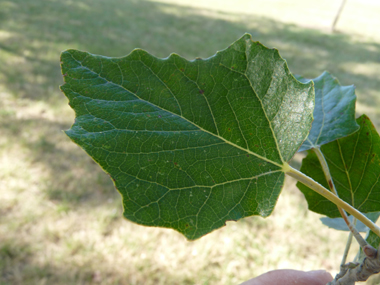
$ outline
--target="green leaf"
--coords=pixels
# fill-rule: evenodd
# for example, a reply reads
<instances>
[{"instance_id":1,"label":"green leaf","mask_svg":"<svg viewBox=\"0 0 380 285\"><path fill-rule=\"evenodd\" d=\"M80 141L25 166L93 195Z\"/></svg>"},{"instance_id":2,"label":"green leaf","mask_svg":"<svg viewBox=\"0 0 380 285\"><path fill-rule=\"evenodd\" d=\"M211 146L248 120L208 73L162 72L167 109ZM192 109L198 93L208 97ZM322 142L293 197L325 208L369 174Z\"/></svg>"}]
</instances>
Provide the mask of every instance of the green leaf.
<instances>
[{"instance_id":1,"label":"green leaf","mask_svg":"<svg viewBox=\"0 0 380 285\"><path fill-rule=\"evenodd\" d=\"M364 115L356 120L360 127L359 131L347 137L334 141L322 146L321 150L325 156L339 197L363 213L376 212L380 211L380 137L373 125L367 116ZM297 187L303 192L307 200L310 210L333 218L340 217L339 211L335 205L317 193L300 183L297 183ZM302 160L301 172L302 172L329 189L327 182L317 157L314 152L309 151L308 156Z\"/></svg>"},{"instance_id":2,"label":"green leaf","mask_svg":"<svg viewBox=\"0 0 380 285\"><path fill-rule=\"evenodd\" d=\"M372 231L371 230L366 238L366 241L372 246L377 249L379 248L380 244L380 237L377 235Z\"/></svg>"},{"instance_id":3,"label":"green leaf","mask_svg":"<svg viewBox=\"0 0 380 285\"><path fill-rule=\"evenodd\" d=\"M326 71L318 77L312 80L314 82L315 94L315 99L314 120L308 137L298 151L302 151L317 147L340 138L350 135L359 130L359 126L355 120L355 104L356 100L355 89L353 85L349 86L341 86L338 80ZM304 83L310 82L311 80L296 76L297 79Z\"/></svg>"},{"instance_id":4,"label":"green leaf","mask_svg":"<svg viewBox=\"0 0 380 285\"><path fill-rule=\"evenodd\" d=\"M331 228L342 231L350 231L346 223L343 218L332 218L324 217L320 219L322 223L330 228ZM359 232L366 232L370 229L360 221L357 220L355 227ZM373 213L369 213L365 214L371 221L376 222L380 216L380 212L375 212ZM353 222L354 216L350 216L348 217L351 222Z\"/></svg>"},{"instance_id":5,"label":"green leaf","mask_svg":"<svg viewBox=\"0 0 380 285\"><path fill-rule=\"evenodd\" d=\"M63 51L61 58L65 84L61 87L76 115L75 124L65 133L79 145L110 175L123 198L124 217L142 225L172 228L182 233L189 239L196 239L224 225L226 221L254 215L268 216L272 212L284 182L283 163L291 159L306 137L311 126L314 103L313 83L302 84L291 75L285 62L276 49L269 49L257 42L252 41L250 35L245 35L228 48L207 59L188 61L173 53L167 59L159 59L138 48L124 58L110 58L73 50Z\"/></svg>"}]
</instances>

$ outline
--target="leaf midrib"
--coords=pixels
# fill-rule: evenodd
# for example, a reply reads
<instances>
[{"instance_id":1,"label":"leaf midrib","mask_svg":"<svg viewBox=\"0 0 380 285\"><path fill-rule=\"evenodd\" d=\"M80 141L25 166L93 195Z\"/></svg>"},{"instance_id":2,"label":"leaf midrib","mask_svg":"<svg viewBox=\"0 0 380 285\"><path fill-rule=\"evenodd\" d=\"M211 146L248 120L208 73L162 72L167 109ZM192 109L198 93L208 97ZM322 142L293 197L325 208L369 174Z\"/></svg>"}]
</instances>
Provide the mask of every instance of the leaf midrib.
<instances>
[{"instance_id":1,"label":"leaf midrib","mask_svg":"<svg viewBox=\"0 0 380 285\"><path fill-rule=\"evenodd\" d=\"M245 53L247 65L246 68L244 75L249 83L253 91L260 103L264 114L267 121L269 123L271 132L274 139L279 156L282 162L284 161L278 144L277 139L274 133L274 130L272 126L272 121L270 121L268 117L262 102L261 98L259 98L258 94L253 86L246 73L247 73L248 67L248 46L246 43L245 48L246 46ZM260 53L256 54L254 58L258 57L256 56ZM276 113L276 115L272 118L276 118L274 117L277 116L278 113ZM272 77L271 80L271 84L273 80L273 78ZM250 43L252 43L252 40L250 40ZM266 94L267 96L267 91Z\"/></svg>"}]
</instances>

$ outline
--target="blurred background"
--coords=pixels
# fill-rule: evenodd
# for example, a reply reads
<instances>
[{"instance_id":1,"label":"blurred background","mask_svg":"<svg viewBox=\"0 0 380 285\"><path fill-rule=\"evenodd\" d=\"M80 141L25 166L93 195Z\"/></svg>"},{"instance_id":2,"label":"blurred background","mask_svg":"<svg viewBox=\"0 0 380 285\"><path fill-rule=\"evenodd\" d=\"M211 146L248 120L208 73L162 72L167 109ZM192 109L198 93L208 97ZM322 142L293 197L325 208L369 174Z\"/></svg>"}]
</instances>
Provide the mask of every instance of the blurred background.
<instances>
[{"instance_id":1,"label":"blurred background","mask_svg":"<svg viewBox=\"0 0 380 285\"><path fill-rule=\"evenodd\" d=\"M59 87L63 82L60 70L60 51L73 48L113 57L125 56L138 46L158 57L167 57L172 51L190 60L196 57L207 57L226 47L247 32L268 47L276 47L287 61L291 71L312 79L327 69L339 79L342 85L355 85L358 98L357 115L365 113L372 119L376 127L380 129L380 1L358 0L347 0L333 34L331 28L342 0L237 0L233 1L209 0L0 0L0 284L237 284L267 271L280 268L290 268L303 270L324 269L337 274L348 234L325 228L319 220L319 215L309 212L303 196L296 188L294 180L288 179L273 215L268 218L252 217L236 222L228 222L227 226L191 243L173 230L138 226L122 218L121 200L110 179L80 148L70 141L62 131L68 129L74 120L74 115ZM379 279L374 278L366 284L380 284Z\"/></svg>"}]
</instances>

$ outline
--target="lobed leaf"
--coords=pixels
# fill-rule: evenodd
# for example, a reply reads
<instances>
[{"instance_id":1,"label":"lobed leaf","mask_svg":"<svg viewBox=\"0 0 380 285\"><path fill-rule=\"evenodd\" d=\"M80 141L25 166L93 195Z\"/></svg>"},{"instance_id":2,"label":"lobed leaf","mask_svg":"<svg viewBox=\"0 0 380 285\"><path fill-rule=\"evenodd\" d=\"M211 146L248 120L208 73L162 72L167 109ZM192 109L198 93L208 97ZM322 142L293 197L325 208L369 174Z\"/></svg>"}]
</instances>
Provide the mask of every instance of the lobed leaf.
<instances>
[{"instance_id":1,"label":"lobed leaf","mask_svg":"<svg viewBox=\"0 0 380 285\"><path fill-rule=\"evenodd\" d=\"M349 136L329 143L322 146L321 150L325 156L339 197L363 213L380 212L380 137L370 120L367 116L363 115L356 120L360 126L360 130ZM306 198L310 210L327 216L333 218L341 216L335 204L329 201L306 186L298 182L297 187L302 191ZM329 189L327 182L317 157L314 152L309 151L308 156L302 160L301 172L302 172Z\"/></svg>"},{"instance_id":2,"label":"lobed leaf","mask_svg":"<svg viewBox=\"0 0 380 285\"><path fill-rule=\"evenodd\" d=\"M298 151L302 151L317 147L340 138L347 136L359 130L359 126L355 119L355 106L356 98L354 86L341 86L338 80L329 73L325 71L318 77L312 80L297 76L297 79L304 83L307 83L313 80L315 91L315 99L314 120L308 137Z\"/></svg>"},{"instance_id":3,"label":"lobed leaf","mask_svg":"<svg viewBox=\"0 0 380 285\"><path fill-rule=\"evenodd\" d=\"M65 83L61 87L76 115L75 124L65 133L81 147L110 175L123 198L124 216L131 221L144 225L172 228L183 234L189 239L196 239L224 225L227 220L236 220L253 215L267 216L272 212L284 182L283 163L290 160L307 136L311 126L314 103L313 83L303 84L296 80L289 71L286 63L275 49L269 49L255 41L247 34L226 49L207 59L188 61L173 53L167 59L159 59L138 48L124 58L110 58L73 50L62 52L61 59Z\"/></svg>"}]
</instances>

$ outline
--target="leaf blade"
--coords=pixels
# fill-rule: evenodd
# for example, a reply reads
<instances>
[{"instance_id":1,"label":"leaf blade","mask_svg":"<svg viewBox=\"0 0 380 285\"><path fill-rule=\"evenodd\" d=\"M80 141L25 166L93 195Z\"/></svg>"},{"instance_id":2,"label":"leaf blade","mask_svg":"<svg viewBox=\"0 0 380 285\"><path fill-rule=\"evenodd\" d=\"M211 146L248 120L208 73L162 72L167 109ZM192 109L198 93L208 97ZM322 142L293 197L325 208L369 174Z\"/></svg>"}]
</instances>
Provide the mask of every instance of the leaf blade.
<instances>
[{"instance_id":1,"label":"leaf blade","mask_svg":"<svg viewBox=\"0 0 380 285\"><path fill-rule=\"evenodd\" d=\"M292 157L306 136L312 120L313 100L312 84L302 84L295 80L276 50L270 50L257 43L253 43L249 35L245 35L227 49L208 59L188 61L174 54L165 59L158 59L141 50L135 50L124 58L107 58L73 50L62 53L62 71L65 75L65 83L61 88L69 99L70 105L76 112L76 122L66 134L79 145L109 174L123 197L124 216L130 220L144 225L167 227L177 230L190 239L195 239L225 224L226 220L236 220L246 216L255 215L268 216L272 211L282 187L284 179L282 168L283 161ZM281 124L285 117L294 113L296 117ZM295 105L306 108L301 112L293 109ZM282 103L293 99L294 103L290 106ZM284 78L274 74L278 72L286 74ZM253 60L248 63L248 56ZM260 62L253 66L255 60Z\"/></svg>"},{"instance_id":2,"label":"leaf blade","mask_svg":"<svg viewBox=\"0 0 380 285\"><path fill-rule=\"evenodd\" d=\"M347 225L343 218L334 218L322 217L320 219L322 223L330 228L333 228L337 230L350 232L350 230ZM355 228L360 232L366 232L370 229L360 221L358 220L356 223ZM372 221L376 223L380 215L380 212L374 212L364 215L366 216ZM354 218L353 216L349 216L349 219L352 223Z\"/></svg>"},{"instance_id":3,"label":"leaf blade","mask_svg":"<svg viewBox=\"0 0 380 285\"><path fill-rule=\"evenodd\" d=\"M339 197L363 213L380 212L380 185L379 180L380 166L380 137L373 125L367 116L363 115L356 120L360 126L360 130L351 135L329 143L322 146L321 149L325 156ZM327 216L331 218L335 218L340 217L340 213L335 205L305 186L298 182L297 187L303 192L308 203L310 210ZM301 171L315 180L327 188L329 188L318 160L314 152L310 152L302 162Z\"/></svg>"},{"instance_id":4,"label":"leaf blade","mask_svg":"<svg viewBox=\"0 0 380 285\"><path fill-rule=\"evenodd\" d=\"M356 98L354 86L341 86L338 80L329 73L325 71L318 77L312 80L297 76L297 79L305 83L312 81L314 82L315 92L315 98L314 121L308 137L298 151L304 151L313 148L322 146L322 145L343 137L350 135L359 130L359 126L356 122L355 117L355 106Z\"/></svg>"}]
</instances>

